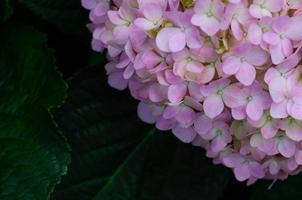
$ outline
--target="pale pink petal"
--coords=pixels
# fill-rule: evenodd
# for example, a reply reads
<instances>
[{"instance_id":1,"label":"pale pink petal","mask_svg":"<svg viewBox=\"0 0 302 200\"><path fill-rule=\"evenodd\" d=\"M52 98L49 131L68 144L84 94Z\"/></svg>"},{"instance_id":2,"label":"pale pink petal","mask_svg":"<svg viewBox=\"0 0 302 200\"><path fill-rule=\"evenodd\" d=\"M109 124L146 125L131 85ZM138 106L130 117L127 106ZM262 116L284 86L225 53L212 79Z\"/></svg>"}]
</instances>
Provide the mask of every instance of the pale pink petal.
<instances>
[{"instance_id":1,"label":"pale pink petal","mask_svg":"<svg viewBox=\"0 0 302 200\"><path fill-rule=\"evenodd\" d=\"M183 142L185 143L189 143L193 141L196 136L196 132L191 128L183 128L179 126L175 127L177 128L172 129L173 134L179 139Z\"/></svg>"},{"instance_id":2,"label":"pale pink petal","mask_svg":"<svg viewBox=\"0 0 302 200\"><path fill-rule=\"evenodd\" d=\"M259 99L255 99L251 101L247 104L246 110L246 114L247 112L248 117L254 121L260 120L259 119L262 117L263 113L263 107L262 103Z\"/></svg>"},{"instance_id":3,"label":"pale pink petal","mask_svg":"<svg viewBox=\"0 0 302 200\"><path fill-rule=\"evenodd\" d=\"M235 39L240 40L243 38L243 34L244 34L242 29L241 28L241 27L238 21L236 20L232 20L231 26L232 32L235 38Z\"/></svg>"},{"instance_id":4,"label":"pale pink petal","mask_svg":"<svg viewBox=\"0 0 302 200\"><path fill-rule=\"evenodd\" d=\"M250 25L248 31L248 37L249 41L253 44L258 45L261 43L262 39L262 33L263 35L261 28L261 27L254 23Z\"/></svg>"},{"instance_id":5,"label":"pale pink petal","mask_svg":"<svg viewBox=\"0 0 302 200\"><path fill-rule=\"evenodd\" d=\"M224 149L227 145L227 144L223 138L218 136L212 140L211 143L211 148L213 152L219 152Z\"/></svg>"},{"instance_id":6,"label":"pale pink petal","mask_svg":"<svg viewBox=\"0 0 302 200\"><path fill-rule=\"evenodd\" d=\"M286 34L286 38L287 37L292 40L297 41L301 40L302 38L302 16L296 16L291 18L291 26L287 29L285 30Z\"/></svg>"},{"instance_id":7,"label":"pale pink petal","mask_svg":"<svg viewBox=\"0 0 302 200\"><path fill-rule=\"evenodd\" d=\"M157 83L153 84L149 89L149 97L151 101L156 102L160 102L166 99L167 89L166 87L161 85Z\"/></svg>"},{"instance_id":8,"label":"pale pink petal","mask_svg":"<svg viewBox=\"0 0 302 200\"><path fill-rule=\"evenodd\" d=\"M167 106L163 113L163 118L168 119L174 118L178 112L179 110L179 106L177 105L171 105Z\"/></svg>"},{"instance_id":9,"label":"pale pink petal","mask_svg":"<svg viewBox=\"0 0 302 200\"><path fill-rule=\"evenodd\" d=\"M162 131L168 131L174 128L177 124L177 122L173 119L167 119L161 118L157 120L156 123L156 128Z\"/></svg>"},{"instance_id":10,"label":"pale pink petal","mask_svg":"<svg viewBox=\"0 0 302 200\"><path fill-rule=\"evenodd\" d=\"M221 114L224 108L224 103L223 105L222 97L216 94L213 94L206 98L203 105L204 106L204 110L206 115L211 118L214 118L220 114Z\"/></svg>"},{"instance_id":11,"label":"pale pink petal","mask_svg":"<svg viewBox=\"0 0 302 200\"><path fill-rule=\"evenodd\" d=\"M154 29L152 28L156 28L155 27L152 21L150 21L144 18L137 18L134 23L135 23L136 26L144 30L148 31Z\"/></svg>"},{"instance_id":12,"label":"pale pink petal","mask_svg":"<svg viewBox=\"0 0 302 200\"><path fill-rule=\"evenodd\" d=\"M280 142L279 140L278 148L278 152L279 150L280 154L287 158L289 158L293 156L294 156L296 149L295 143L292 141L286 138L282 138Z\"/></svg>"},{"instance_id":13,"label":"pale pink petal","mask_svg":"<svg viewBox=\"0 0 302 200\"><path fill-rule=\"evenodd\" d=\"M244 164L241 164L234 169L235 176L238 181L244 181L246 180L251 176L248 164L246 163L242 163Z\"/></svg>"},{"instance_id":14,"label":"pale pink petal","mask_svg":"<svg viewBox=\"0 0 302 200\"><path fill-rule=\"evenodd\" d=\"M269 91L272 98L274 102L278 103L284 101L285 99L285 95L287 91L286 89L287 82L285 78L279 77L281 78L275 78L269 82Z\"/></svg>"},{"instance_id":15,"label":"pale pink petal","mask_svg":"<svg viewBox=\"0 0 302 200\"><path fill-rule=\"evenodd\" d=\"M227 58L226 59L223 63L222 66L224 73L229 74L227 75L232 75L237 73L241 65L240 59L234 56L231 56Z\"/></svg>"},{"instance_id":16,"label":"pale pink petal","mask_svg":"<svg viewBox=\"0 0 302 200\"><path fill-rule=\"evenodd\" d=\"M192 125L194 120L196 116L196 115L195 111L191 108L186 106L181 106L178 111L175 117L175 118L182 127L188 127Z\"/></svg>"},{"instance_id":17,"label":"pale pink petal","mask_svg":"<svg viewBox=\"0 0 302 200\"><path fill-rule=\"evenodd\" d=\"M182 101L185 96L187 92L187 86L181 83L182 84L173 85L169 86L168 91L168 97L169 101L173 103L177 103L181 101Z\"/></svg>"},{"instance_id":18,"label":"pale pink petal","mask_svg":"<svg viewBox=\"0 0 302 200\"><path fill-rule=\"evenodd\" d=\"M242 63L240 68L238 72L236 74L236 78L243 84L247 86L251 85L255 79L256 75L256 71L254 67L251 65L245 62L243 63Z\"/></svg>"},{"instance_id":19,"label":"pale pink petal","mask_svg":"<svg viewBox=\"0 0 302 200\"><path fill-rule=\"evenodd\" d=\"M273 118L278 118L276 119L282 118L286 118L288 116L287 109L287 101L283 101L279 103L272 103L270 110L270 113Z\"/></svg>"},{"instance_id":20,"label":"pale pink petal","mask_svg":"<svg viewBox=\"0 0 302 200\"><path fill-rule=\"evenodd\" d=\"M268 122L261 128L261 132L264 138L267 139L273 138L277 133L278 130L279 129L275 127L273 122Z\"/></svg>"},{"instance_id":21,"label":"pale pink petal","mask_svg":"<svg viewBox=\"0 0 302 200\"><path fill-rule=\"evenodd\" d=\"M261 178L263 178L265 173L264 172L263 168L262 167L259 163L255 162L250 162L249 165L249 170L252 176L253 176L260 179Z\"/></svg>"},{"instance_id":22,"label":"pale pink petal","mask_svg":"<svg viewBox=\"0 0 302 200\"><path fill-rule=\"evenodd\" d=\"M140 102L138 106L138 110L137 110L139 118L144 122L151 124L155 123L157 118L152 114L152 111L151 106L142 102Z\"/></svg>"},{"instance_id":23,"label":"pale pink petal","mask_svg":"<svg viewBox=\"0 0 302 200\"><path fill-rule=\"evenodd\" d=\"M194 124L194 128L197 132L199 135L203 135L205 134L212 129L213 125L212 127L212 120L206 116L204 115L199 116L195 121Z\"/></svg>"},{"instance_id":24,"label":"pale pink petal","mask_svg":"<svg viewBox=\"0 0 302 200\"><path fill-rule=\"evenodd\" d=\"M240 107L246 104L247 103L248 91L240 88L237 85L233 84L224 89L223 96L223 100L226 105L227 106L231 108L235 108Z\"/></svg>"},{"instance_id":25,"label":"pale pink petal","mask_svg":"<svg viewBox=\"0 0 302 200\"><path fill-rule=\"evenodd\" d=\"M286 130L286 135L291 139L298 142L302 140L302 127L294 121L292 123L290 120L284 123L286 123L285 132Z\"/></svg>"},{"instance_id":26,"label":"pale pink petal","mask_svg":"<svg viewBox=\"0 0 302 200\"><path fill-rule=\"evenodd\" d=\"M201 29L210 36L212 36L216 34L219 31L220 27L220 22L214 17L209 17L205 14L200 15L194 14L191 20L191 21L193 25L200 26Z\"/></svg>"},{"instance_id":27,"label":"pale pink petal","mask_svg":"<svg viewBox=\"0 0 302 200\"><path fill-rule=\"evenodd\" d=\"M110 86L114 88L119 90L123 90L127 88L128 82L125 78L124 80L123 73L123 71L122 70L118 70L118 71L113 72L109 74L108 78L108 82Z\"/></svg>"},{"instance_id":28,"label":"pale pink petal","mask_svg":"<svg viewBox=\"0 0 302 200\"><path fill-rule=\"evenodd\" d=\"M295 159L297 163L297 164L302 165L302 150L297 150L295 154Z\"/></svg>"},{"instance_id":29,"label":"pale pink petal","mask_svg":"<svg viewBox=\"0 0 302 200\"><path fill-rule=\"evenodd\" d=\"M300 104L294 103L291 107L290 111L290 115L294 118L300 120L302 120L302 104Z\"/></svg>"},{"instance_id":30,"label":"pale pink petal","mask_svg":"<svg viewBox=\"0 0 302 200\"><path fill-rule=\"evenodd\" d=\"M169 40L169 48L171 52L176 52L180 51L185 47L186 43L186 37L184 32L179 31L175 33L174 33Z\"/></svg>"},{"instance_id":31,"label":"pale pink petal","mask_svg":"<svg viewBox=\"0 0 302 200\"><path fill-rule=\"evenodd\" d=\"M290 40L286 38L283 38L281 41L282 45L282 49L283 55L287 57L291 55L293 52L293 48L292 44Z\"/></svg>"},{"instance_id":32,"label":"pale pink petal","mask_svg":"<svg viewBox=\"0 0 302 200\"><path fill-rule=\"evenodd\" d=\"M280 35L279 37L276 33L272 32L267 32L263 34L263 40L267 43L271 45L278 45L276 44L280 43Z\"/></svg>"},{"instance_id":33,"label":"pale pink petal","mask_svg":"<svg viewBox=\"0 0 302 200\"><path fill-rule=\"evenodd\" d=\"M278 45L271 45L269 49L270 51L271 56L273 64L277 64L276 65L281 63L284 59L285 58L282 51L282 47L281 43L276 44Z\"/></svg>"}]
</instances>

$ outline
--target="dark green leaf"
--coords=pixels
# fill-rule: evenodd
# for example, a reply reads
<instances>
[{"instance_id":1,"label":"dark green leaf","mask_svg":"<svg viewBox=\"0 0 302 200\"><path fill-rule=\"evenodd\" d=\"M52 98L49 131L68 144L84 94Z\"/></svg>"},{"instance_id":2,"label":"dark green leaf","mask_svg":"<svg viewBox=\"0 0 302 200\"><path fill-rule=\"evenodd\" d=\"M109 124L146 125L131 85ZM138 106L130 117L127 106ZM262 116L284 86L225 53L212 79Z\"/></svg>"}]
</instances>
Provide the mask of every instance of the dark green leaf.
<instances>
[{"instance_id":1,"label":"dark green leaf","mask_svg":"<svg viewBox=\"0 0 302 200\"><path fill-rule=\"evenodd\" d=\"M62 31L65 33L78 36L88 36L88 31L86 25L88 22L88 12L85 12L84 8L81 7L81 0L18 0L23 4L32 11L46 21L55 25Z\"/></svg>"},{"instance_id":2,"label":"dark green leaf","mask_svg":"<svg viewBox=\"0 0 302 200\"><path fill-rule=\"evenodd\" d=\"M60 75L54 69L55 64L52 50L47 48L47 41L44 35L32 28L23 26L18 24L3 27L0 32L0 91L1 95L0 114L0 200L14 200L19 199L26 200L47 199L55 186L60 180L62 175L66 174L67 169L67 165L70 161L69 153L69 149L65 140L59 132L49 113L50 108L59 106L65 98L67 87Z\"/></svg>"},{"instance_id":3,"label":"dark green leaf","mask_svg":"<svg viewBox=\"0 0 302 200\"><path fill-rule=\"evenodd\" d=\"M256 188L252 196L251 200L263 200L263 199L267 200L271 200L298 199L302 196L302 192L301 188L302 182L302 175L300 174L301 175L291 176L287 179L283 181L279 180L280 181L276 181L272 186L273 181L262 181L256 185ZM270 184L271 185L271 189L269 189Z\"/></svg>"},{"instance_id":4,"label":"dark green leaf","mask_svg":"<svg viewBox=\"0 0 302 200\"><path fill-rule=\"evenodd\" d=\"M0 24L7 20L13 13L13 9L11 7L9 3L9 0L1 0L0 3Z\"/></svg>"},{"instance_id":5,"label":"dark green leaf","mask_svg":"<svg viewBox=\"0 0 302 200\"><path fill-rule=\"evenodd\" d=\"M68 199L77 200L90 200L93 196L97 200L155 200L170 200L200 199L204 197L208 200L218 199L227 184L229 177L228 170L220 166L214 166L210 160L205 158L203 151L199 148L179 142L171 133L153 133L153 128L146 128L136 117L136 102L132 100L128 93L121 93L107 87L107 83L101 78L104 73L101 65L87 69L79 74L70 82L71 88L69 98L66 104L57 114L57 121L67 135L74 151L70 172L56 190L54 200L64 200Z\"/></svg>"}]
</instances>

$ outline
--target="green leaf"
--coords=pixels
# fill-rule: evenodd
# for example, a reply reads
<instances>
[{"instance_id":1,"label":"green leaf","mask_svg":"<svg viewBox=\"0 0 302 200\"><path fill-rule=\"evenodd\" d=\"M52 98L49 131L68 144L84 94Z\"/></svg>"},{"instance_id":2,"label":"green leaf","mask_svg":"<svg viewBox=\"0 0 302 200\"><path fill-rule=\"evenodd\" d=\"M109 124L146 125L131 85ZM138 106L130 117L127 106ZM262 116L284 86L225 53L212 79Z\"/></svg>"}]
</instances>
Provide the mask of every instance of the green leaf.
<instances>
[{"instance_id":1,"label":"green leaf","mask_svg":"<svg viewBox=\"0 0 302 200\"><path fill-rule=\"evenodd\" d=\"M299 175L291 176L287 179L283 181L279 180L274 183L272 182L274 181L262 181L256 185L255 191L252 195L251 200L264 200L262 199L269 200L274 200L295 199L299 199L302 195L301 184L302 186L302 176L300 173ZM271 189L268 188L271 186Z\"/></svg>"},{"instance_id":2,"label":"green leaf","mask_svg":"<svg viewBox=\"0 0 302 200\"><path fill-rule=\"evenodd\" d=\"M87 37L89 35L89 31L87 30L86 25L88 22L88 12L85 12L85 9L81 7L81 0L18 0L23 4L32 11L44 20L56 26L63 32L72 35L79 36L83 36Z\"/></svg>"},{"instance_id":3,"label":"green leaf","mask_svg":"<svg viewBox=\"0 0 302 200\"><path fill-rule=\"evenodd\" d=\"M27 200L38 200L48 199L56 184L60 182L61 178L67 171L67 165L70 161L69 148L65 140L60 133L49 112L50 108L59 106L65 98L67 87L65 83L54 67L55 63L53 53L47 46L47 41L44 35L32 28L17 24L4 26L0 33L0 91L1 95L0 114L0 200L14 200L18 199Z\"/></svg>"},{"instance_id":4,"label":"green leaf","mask_svg":"<svg viewBox=\"0 0 302 200\"><path fill-rule=\"evenodd\" d=\"M70 199L89 200L93 198L97 200L133 200L137 199L142 200L153 199L164 200L174 199L181 200L190 199L195 200L204 197L208 200L218 199L225 187L230 176L229 171L221 166L215 166L210 159L205 158L204 152L199 148L179 142L171 133L155 133L153 126L147 126L138 120L136 112L137 103L130 96L127 92L119 92L108 88L105 77L101 78L104 71L100 65L93 67L87 68L70 81L70 94L65 106L58 111L56 119L66 134L73 148L73 161L71 165L70 172L56 189L53 199L60 200Z\"/></svg>"},{"instance_id":5,"label":"green leaf","mask_svg":"<svg viewBox=\"0 0 302 200\"><path fill-rule=\"evenodd\" d=\"M9 0L1 0L0 3L0 24L7 20L13 13L13 10L9 3Z\"/></svg>"}]
</instances>

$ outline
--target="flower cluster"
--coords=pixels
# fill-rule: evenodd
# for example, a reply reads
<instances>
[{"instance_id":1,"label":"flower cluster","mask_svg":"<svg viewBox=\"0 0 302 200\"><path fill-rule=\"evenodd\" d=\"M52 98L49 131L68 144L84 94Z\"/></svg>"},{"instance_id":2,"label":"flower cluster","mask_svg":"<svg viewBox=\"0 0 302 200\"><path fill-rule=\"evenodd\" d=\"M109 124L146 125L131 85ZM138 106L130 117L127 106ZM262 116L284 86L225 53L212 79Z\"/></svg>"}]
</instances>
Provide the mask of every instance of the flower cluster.
<instances>
[{"instance_id":1,"label":"flower cluster","mask_svg":"<svg viewBox=\"0 0 302 200\"><path fill-rule=\"evenodd\" d=\"M302 55L300 49L302 45L302 0L110 0L82 0L82 5L89 10L91 23L89 27L93 34L92 48L97 51L107 50L109 62L106 66L109 84L116 89L122 90L128 87L133 97L139 100L138 114L143 121L154 124L159 130L172 130L173 134L183 142L203 147L214 162L232 168L237 179L252 184L258 179L284 179L301 171L302 167L302 66L300 62Z\"/></svg>"}]
</instances>

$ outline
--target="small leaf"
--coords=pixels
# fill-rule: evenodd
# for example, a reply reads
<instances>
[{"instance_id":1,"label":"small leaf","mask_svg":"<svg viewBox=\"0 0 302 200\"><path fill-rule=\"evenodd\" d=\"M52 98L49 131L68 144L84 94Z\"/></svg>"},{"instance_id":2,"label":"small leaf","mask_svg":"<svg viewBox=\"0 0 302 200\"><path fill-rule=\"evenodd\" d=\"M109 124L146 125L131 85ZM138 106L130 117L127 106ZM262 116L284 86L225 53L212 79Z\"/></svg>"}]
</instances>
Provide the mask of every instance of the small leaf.
<instances>
[{"instance_id":1,"label":"small leaf","mask_svg":"<svg viewBox=\"0 0 302 200\"><path fill-rule=\"evenodd\" d=\"M47 199L53 190L55 185L60 182L61 178L67 171L67 165L70 161L69 150L66 141L60 133L49 112L49 108L59 106L65 98L67 87L65 83L55 69L53 52L46 46L47 42L45 36L31 27L28 27L18 24L6 25L0 30L0 91L1 95L0 112L0 199L7 200L13 200L17 199L28 200L39 200Z\"/></svg>"},{"instance_id":2,"label":"small leaf","mask_svg":"<svg viewBox=\"0 0 302 200\"><path fill-rule=\"evenodd\" d=\"M70 83L71 88L69 98L65 106L58 111L56 119L66 134L74 150L70 172L56 190L53 199L60 200L68 199L79 200L93 199L100 200L152 200L157 199L198 200L204 197L208 200L214 200L218 199L225 187L230 176L229 171L221 166L215 166L210 159L205 158L204 152L199 148L179 142L171 133L154 133L154 127L150 128L138 120L136 110L137 104L128 93L121 93L109 88L106 83L102 66L98 65L87 69L78 74Z\"/></svg>"}]
</instances>

